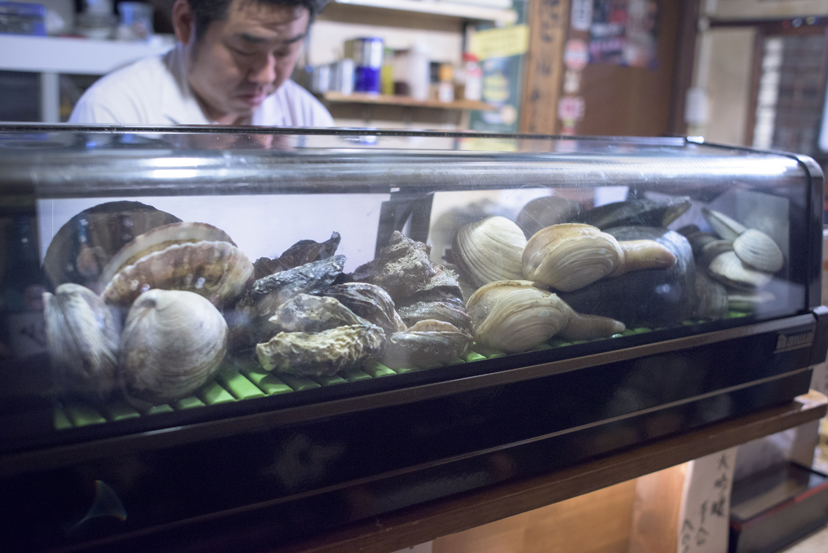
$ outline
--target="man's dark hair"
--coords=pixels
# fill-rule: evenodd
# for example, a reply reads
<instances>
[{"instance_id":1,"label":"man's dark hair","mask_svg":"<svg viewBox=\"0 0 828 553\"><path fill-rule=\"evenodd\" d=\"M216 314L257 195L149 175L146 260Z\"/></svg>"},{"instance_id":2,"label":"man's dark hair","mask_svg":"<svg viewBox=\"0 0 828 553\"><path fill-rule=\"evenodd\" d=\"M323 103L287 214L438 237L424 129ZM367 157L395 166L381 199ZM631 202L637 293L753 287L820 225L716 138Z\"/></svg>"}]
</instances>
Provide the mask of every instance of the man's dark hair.
<instances>
[{"instance_id":1,"label":"man's dark hair","mask_svg":"<svg viewBox=\"0 0 828 553\"><path fill-rule=\"evenodd\" d=\"M212 21L223 21L227 19L229 8L233 0L187 0L193 13L196 32L196 40L200 40ZM243 2L268 4L277 6L304 7L309 11L309 25L327 4L328 0L238 0Z\"/></svg>"}]
</instances>

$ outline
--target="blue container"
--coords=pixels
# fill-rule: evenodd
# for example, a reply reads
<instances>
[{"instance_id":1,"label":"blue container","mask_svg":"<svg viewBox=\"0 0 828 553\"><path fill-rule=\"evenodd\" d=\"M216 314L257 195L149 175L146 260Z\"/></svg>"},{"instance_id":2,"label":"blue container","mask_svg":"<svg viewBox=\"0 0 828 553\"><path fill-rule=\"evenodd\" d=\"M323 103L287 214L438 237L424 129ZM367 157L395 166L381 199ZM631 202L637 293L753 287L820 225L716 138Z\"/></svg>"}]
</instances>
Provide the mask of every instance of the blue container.
<instances>
[{"instance_id":1,"label":"blue container","mask_svg":"<svg viewBox=\"0 0 828 553\"><path fill-rule=\"evenodd\" d=\"M383 42L381 38L376 37L356 38L353 45L354 69L354 92L369 93L378 94L381 90L381 82L380 75L383 59Z\"/></svg>"},{"instance_id":2,"label":"blue container","mask_svg":"<svg viewBox=\"0 0 828 553\"><path fill-rule=\"evenodd\" d=\"M46 31L45 26L46 10L44 6L37 4L33 4L6 2L0 2L0 33L46 36Z\"/></svg>"}]
</instances>

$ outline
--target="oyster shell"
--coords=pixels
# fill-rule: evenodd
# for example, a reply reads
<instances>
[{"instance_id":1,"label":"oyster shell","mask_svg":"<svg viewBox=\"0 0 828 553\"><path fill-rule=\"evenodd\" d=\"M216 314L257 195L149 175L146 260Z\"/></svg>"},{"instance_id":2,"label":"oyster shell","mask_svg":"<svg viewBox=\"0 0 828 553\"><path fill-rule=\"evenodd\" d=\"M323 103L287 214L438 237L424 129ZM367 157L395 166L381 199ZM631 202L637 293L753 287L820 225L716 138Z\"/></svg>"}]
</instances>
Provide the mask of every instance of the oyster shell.
<instances>
[{"instance_id":1,"label":"oyster shell","mask_svg":"<svg viewBox=\"0 0 828 553\"><path fill-rule=\"evenodd\" d=\"M548 227L538 232L528 241L522 257L524 278L546 284L554 289L567 292L582 288L606 276L618 276L627 272L650 268L669 268L676 262L675 255L667 248L652 240L617 241L613 236L589 225L569 223Z\"/></svg>"},{"instance_id":2,"label":"oyster shell","mask_svg":"<svg viewBox=\"0 0 828 553\"><path fill-rule=\"evenodd\" d=\"M471 320L462 301L457 298L450 297L439 301L419 301L399 308L398 312L403 321L410 327L423 320L436 320L449 323L463 331L471 332L472 328Z\"/></svg>"},{"instance_id":3,"label":"oyster shell","mask_svg":"<svg viewBox=\"0 0 828 553\"><path fill-rule=\"evenodd\" d=\"M54 378L61 392L76 394L94 399L105 399L117 386L117 366L120 330L117 318L99 296L87 288L72 282L58 285L54 295L48 292L43 294L46 339Z\"/></svg>"},{"instance_id":4,"label":"oyster shell","mask_svg":"<svg viewBox=\"0 0 828 553\"><path fill-rule=\"evenodd\" d=\"M728 286L743 290L751 291L763 288L769 284L772 279L771 274L753 269L745 264L734 252L726 252L719 255L712 260L708 268L709 274L716 280Z\"/></svg>"},{"instance_id":5,"label":"oyster shell","mask_svg":"<svg viewBox=\"0 0 828 553\"><path fill-rule=\"evenodd\" d=\"M542 229L554 225L568 222L584 209L580 203L569 200L559 196L545 196L529 201L519 212L516 219L516 223L523 231L527 239Z\"/></svg>"},{"instance_id":6,"label":"oyster shell","mask_svg":"<svg viewBox=\"0 0 828 553\"><path fill-rule=\"evenodd\" d=\"M382 248L373 263L373 270L369 278L370 283L380 286L386 290L394 301L411 296L426 285L438 273L430 259L430 247L426 244L412 240L398 231L394 231L387 246Z\"/></svg>"},{"instance_id":7,"label":"oyster shell","mask_svg":"<svg viewBox=\"0 0 828 553\"><path fill-rule=\"evenodd\" d=\"M519 279L523 277L521 257L527 242L522 230L513 221L501 216L494 216L463 226L457 233L452 248L452 258L462 274L473 286L478 287L490 282L501 280Z\"/></svg>"},{"instance_id":8,"label":"oyster shell","mask_svg":"<svg viewBox=\"0 0 828 553\"><path fill-rule=\"evenodd\" d=\"M378 325L368 324L342 326L316 333L296 332L281 332L265 343L256 344L256 352L261 366L266 370L272 370L300 376L329 376L341 370L354 369L375 358L379 358L385 347L386 339L383 331Z\"/></svg>"},{"instance_id":9,"label":"oyster shell","mask_svg":"<svg viewBox=\"0 0 828 553\"><path fill-rule=\"evenodd\" d=\"M254 279L259 279L272 274L294 268L312 262L329 258L335 254L341 239L339 233L333 232L329 240L319 243L312 240L300 240L285 251L277 259L259 258L254 263Z\"/></svg>"},{"instance_id":10,"label":"oyster shell","mask_svg":"<svg viewBox=\"0 0 828 553\"><path fill-rule=\"evenodd\" d=\"M102 297L111 305L128 306L141 294L151 289L182 290L194 292L206 298L219 308L231 303L243 293L253 271L252 265L243 252L228 242L202 241L198 242L175 244L141 257L133 264L126 266L116 274L103 290Z\"/></svg>"},{"instance_id":11,"label":"oyster shell","mask_svg":"<svg viewBox=\"0 0 828 553\"><path fill-rule=\"evenodd\" d=\"M59 229L51 241L44 257L43 268L53 288L63 283L70 282L81 284L88 287L98 294L102 288L98 282L102 270L114 255L125 245L139 235L157 227L180 221L177 217L148 205L133 201L116 201L103 203L78 213Z\"/></svg>"},{"instance_id":12,"label":"oyster shell","mask_svg":"<svg viewBox=\"0 0 828 553\"><path fill-rule=\"evenodd\" d=\"M127 397L147 400L153 402L164 402L190 394L212 378L225 357L228 340L228 329L225 320L213 304L203 297L192 292L154 289L141 294L129 310L123 331L119 363L122 385Z\"/></svg>"},{"instance_id":13,"label":"oyster shell","mask_svg":"<svg viewBox=\"0 0 828 553\"><path fill-rule=\"evenodd\" d=\"M383 328L387 335L404 330L406 326L395 308L394 303L389 294L381 287L367 283L345 283L335 285L324 291L325 295L336 299L357 315L374 324Z\"/></svg>"},{"instance_id":14,"label":"oyster shell","mask_svg":"<svg viewBox=\"0 0 828 553\"><path fill-rule=\"evenodd\" d=\"M471 336L449 323L435 320L422 320L403 332L394 333L388 340L382 362L391 368L410 367L428 367L437 364L444 364L467 353L472 341Z\"/></svg>"},{"instance_id":15,"label":"oyster shell","mask_svg":"<svg viewBox=\"0 0 828 553\"><path fill-rule=\"evenodd\" d=\"M314 296L307 294L298 294L283 304L269 320L270 325L273 330L271 336L279 332L319 332L340 326L365 324L367 321L358 316L335 298Z\"/></svg>"},{"instance_id":16,"label":"oyster shell","mask_svg":"<svg viewBox=\"0 0 828 553\"><path fill-rule=\"evenodd\" d=\"M468 301L467 308L474 324L476 340L490 347L506 352L519 352L528 350L558 334L569 339L587 339L615 334L624 330L624 324L606 317L578 314L555 294L530 281L496 281L477 290Z\"/></svg>"},{"instance_id":17,"label":"oyster shell","mask_svg":"<svg viewBox=\"0 0 828 553\"><path fill-rule=\"evenodd\" d=\"M733 243L733 250L742 261L753 268L771 273L779 271L784 266L784 259L782 251L770 236L756 229L747 229L736 238Z\"/></svg>"}]
</instances>

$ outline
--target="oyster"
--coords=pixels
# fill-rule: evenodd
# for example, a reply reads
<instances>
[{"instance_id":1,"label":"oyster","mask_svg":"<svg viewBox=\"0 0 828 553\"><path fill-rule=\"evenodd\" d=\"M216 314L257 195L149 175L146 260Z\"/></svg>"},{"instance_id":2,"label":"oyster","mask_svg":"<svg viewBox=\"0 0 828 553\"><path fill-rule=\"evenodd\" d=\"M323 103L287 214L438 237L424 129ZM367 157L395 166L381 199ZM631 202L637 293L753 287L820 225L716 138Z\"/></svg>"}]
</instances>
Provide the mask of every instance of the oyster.
<instances>
[{"instance_id":1,"label":"oyster","mask_svg":"<svg viewBox=\"0 0 828 553\"><path fill-rule=\"evenodd\" d=\"M370 283L380 286L386 290L394 301L409 297L424 287L437 272L430 259L430 247L426 244L412 240L398 231L394 231L387 246L382 248L373 263L373 270L369 278Z\"/></svg>"},{"instance_id":2,"label":"oyster","mask_svg":"<svg viewBox=\"0 0 828 553\"><path fill-rule=\"evenodd\" d=\"M654 227L666 227L684 213L691 207L691 201L689 197L683 196L665 200L635 199L610 203L584 211L572 218L569 222L589 224L603 230L612 227L636 225Z\"/></svg>"},{"instance_id":3,"label":"oyster","mask_svg":"<svg viewBox=\"0 0 828 553\"><path fill-rule=\"evenodd\" d=\"M720 212L703 207L702 213L711 227L720 237L733 242L733 252L745 263L756 270L772 273L779 271L784 266L784 256L780 248L772 238L760 230L747 227Z\"/></svg>"},{"instance_id":4,"label":"oyster","mask_svg":"<svg viewBox=\"0 0 828 553\"><path fill-rule=\"evenodd\" d=\"M544 196L530 201L523 207L517 216L516 223L523 231L526 238L530 237L540 230L549 226L568 222L584 209L580 203L569 200L559 196Z\"/></svg>"},{"instance_id":5,"label":"oyster","mask_svg":"<svg viewBox=\"0 0 828 553\"><path fill-rule=\"evenodd\" d=\"M334 298L347 307L357 315L382 328L389 335L403 330L407 327L395 308L394 302L385 290L378 286L366 283L345 283L335 285L323 291L325 295Z\"/></svg>"},{"instance_id":6,"label":"oyster","mask_svg":"<svg viewBox=\"0 0 828 553\"><path fill-rule=\"evenodd\" d=\"M342 326L316 333L298 332L281 332L265 343L256 344L256 351L260 364L264 369L278 371L300 376L329 376L341 370L354 369L373 359L381 357L386 340L383 330L378 326L369 323L365 324Z\"/></svg>"},{"instance_id":7,"label":"oyster","mask_svg":"<svg viewBox=\"0 0 828 553\"><path fill-rule=\"evenodd\" d=\"M442 321L432 320L422 320L403 332L394 333L388 340L382 362L386 365L393 368L408 367L427 367L436 364L445 364L450 361L466 354L472 341L471 336L451 324Z\"/></svg>"},{"instance_id":8,"label":"oyster","mask_svg":"<svg viewBox=\"0 0 828 553\"><path fill-rule=\"evenodd\" d=\"M298 294L280 306L276 313L268 320L273 330L271 336L279 332L319 332L340 326L365 324L367 321L358 316L335 298L314 296L306 294Z\"/></svg>"},{"instance_id":9,"label":"oyster","mask_svg":"<svg viewBox=\"0 0 828 553\"><path fill-rule=\"evenodd\" d=\"M329 288L341 274L346 260L345 255L337 255L326 259L309 263L256 280L248 291L246 295L239 303L237 307L252 319L272 316L280 306L294 296L300 293L308 293Z\"/></svg>"},{"instance_id":10,"label":"oyster","mask_svg":"<svg viewBox=\"0 0 828 553\"><path fill-rule=\"evenodd\" d=\"M582 288L606 276L618 276L627 272L651 268L669 268L676 262L675 255L667 248L652 240L617 241L615 237L589 225L572 223L550 226L536 233L528 242L523 254L523 272L526 279L546 284L556 290L568 292Z\"/></svg>"},{"instance_id":11,"label":"oyster","mask_svg":"<svg viewBox=\"0 0 828 553\"><path fill-rule=\"evenodd\" d=\"M769 284L772 279L771 274L753 269L745 264L734 252L726 252L719 255L712 260L708 268L709 274L715 279L728 286L743 290L751 291L763 288Z\"/></svg>"},{"instance_id":12,"label":"oyster","mask_svg":"<svg viewBox=\"0 0 828 553\"><path fill-rule=\"evenodd\" d=\"M227 351L228 329L225 320L213 304L203 297L192 292L154 289L141 294L129 310L123 331L119 363L122 385L127 397L157 402L164 402L190 394L211 379L221 365Z\"/></svg>"},{"instance_id":13,"label":"oyster","mask_svg":"<svg viewBox=\"0 0 828 553\"><path fill-rule=\"evenodd\" d=\"M259 279L278 272L290 269L312 262L329 258L334 255L341 239L339 233L333 232L329 240L319 243L312 240L301 240L294 244L277 259L259 258L254 263L254 279Z\"/></svg>"},{"instance_id":14,"label":"oyster","mask_svg":"<svg viewBox=\"0 0 828 553\"><path fill-rule=\"evenodd\" d=\"M507 352L519 352L528 350L558 334L568 339L588 339L615 334L625 329L623 323L604 317L579 314L556 295L529 281L496 281L477 290L468 301L467 308L474 324L476 340L490 347Z\"/></svg>"},{"instance_id":15,"label":"oyster","mask_svg":"<svg viewBox=\"0 0 828 553\"><path fill-rule=\"evenodd\" d=\"M462 274L473 286L478 287L490 282L501 280L519 279L523 277L521 257L527 242L522 230L513 221L501 216L494 216L463 226L457 234L452 247L452 258Z\"/></svg>"},{"instance_id":16,"label":"oyster","mask_svg":"<svg viewBox=\"0 0 828 553\"><path fill-rule=\"evenodd\" d=\"M54 378L60 390L70 394L77 394L95 399L105 399L117 386L117 365L120 328L111 308L104 303L99 296L89 289L75 283L66 283L58 286L54 295L48 292L43 294L46 339Z\"/></svg>"},{"instance_id":17,"label":"oyster","mask_svg":"<svg viewBox=\"0 0 828 553\"><path fill-rule=\"evenodd\" d=\"M471 332L472 328L471 319L461 299L453 297L448 297L438 301L419 301L400 307L398 313L407 326L412 326L423 320L436 320L449 323L461 330Z\"/></svg>"},{"instance_id":18,"label":"oyster","mask_svg":"<svg viewBox=\"0 0 828 553\"><path fill-rule=\"evenodd\" d=\"M253 272L253 266L243 252L228 242L200 241L199 242L175 244L141 257L133 264L126 266L116 274L103 290L102 297L111 305L128 306L141 294L151 289L182 290L194 292L206 298L219 308L231 303L242 294Z\"/></svg>"},{"instance_id":19,"label":"oyster","mask_svg":"<svg viewBox=\"0 0 828 553\"><path fill-rule=\"evenodd\" d=\"M101 288L98 282L101 272L108 262L123 246L139 235L157 227L180 221L177 217L148 205L133 201L116 201L103 203L78 213L59 229L51 241L44 257L43 269L53 287L68 282L79 283L92 289L100 294Z\"/></svg>"}]
</instances>

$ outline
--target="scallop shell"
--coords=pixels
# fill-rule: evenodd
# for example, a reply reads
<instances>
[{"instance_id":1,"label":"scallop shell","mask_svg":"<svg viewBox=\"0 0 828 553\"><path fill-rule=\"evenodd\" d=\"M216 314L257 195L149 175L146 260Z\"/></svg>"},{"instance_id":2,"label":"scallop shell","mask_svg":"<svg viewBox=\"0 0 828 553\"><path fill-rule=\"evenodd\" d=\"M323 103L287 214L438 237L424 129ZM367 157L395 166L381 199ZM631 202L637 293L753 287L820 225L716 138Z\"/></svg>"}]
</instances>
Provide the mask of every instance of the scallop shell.
<instances>
[{"instance_id":1,"label":"scallop shell","mask_svg":"<svg viewBox=\"0 0 828 553\"><path fill-rule=\"evenodd\" d=\"M558 334L570 339L588 339L622 332L625 328L622 323L606 317L578 314L556 295L529 281L501 281L488 284L477 290L468 301L467 307L475 328L474 339L486 345L505 352L519 352L528 350Z\"/></svg>"},{"instance_id":2,"label":"scallop shell","mask_svg":"<svg viewBox=\"0 0 828 553\"><path fill-rule=\"evenodd\" d=\"M173 244L207 241L226 242L233 246L237 246L224 231L206 223L188 222L180 222L157 227L140 235L122 247L110 260L100 273L99 282L102 290L125 266L133 264L143 257L153 252L161 250Z\"/></svg>"},{"instance_id":3,"label":"scallop shell","mask_svg":"<svg viewBox=\"0 0 828 553\"><path fill-rule=\"evenodd\" d=\"M522 230L513 221L501 216L493 216L464 226L458 232L453 245L452 254L461 272L473 285L478 287L493 281L519 279L523 277L521 257L527 242Z\"/></svg>"},{"instance_id":4,"label":"scallop shell","mask_svg":"<svg viewBox=\"0 0 828 553\"><path fill-rule=\"evenodd\" d=\"M221 307L230 303L241 295L253 273L253 266L243 252L228 242L204 242L174 244L164 249L150 253L118 272L106 286L102 295L106 302L113 305L128 306L141 294L151 289L182 290L194 292L206 298L216 306Z\"/></svg>"},{"instance_id":5,"label":"scallop shell","mask_svg":"<svg viewBox=\"0 0 828 553\"><path fill-rule=\"evenodd\" d=\"M726 285L740 289L751 291L761 289L771 282L772 276L768 273L756 270L749 267L741 261L735 252L726 252L719 255L711 261L708 271L713 278Z\"/></svg>"},{"instance_id":6,"label":"scallop shell","mask_svg":"<svg viewBox=\"0 0 828 553\"><path fill-rule=\"evenodd\" d=\"M66 283L57 287L55 294L43 293L46 339L54 378L61 392L97 399L105 399L117 386L117 363L119 343L119 321L96 293L78 284Z\"/></svg>"},{"instance_id":7,"label":"scallop shell","mask_svg":"<svg viewBox=\"0 0 828 553\"><path fill-rule=\"evenodd\" d=\"M200 295L186 291L174 291L155 289L140 295L129 310L122 335L119 363L122 385L127 396L157 402L164 402L188 395L210 380L219 368L226 354L228 339L228 327L223 317L213 304Z\"/></svg>"},{"instance_id":8,"label":"scallop shell","mask_svg":"<svg viewBox=\"0 0 828 553\"><path fill-rule=\"evenodd\" d=\"M770 236L756 229L747 229L736 238L733 243L733 249L738 257L746 264L759 270L774 273L780 270L784 264L784 259L782 251Z\"/></svg>"}]
</instances>

